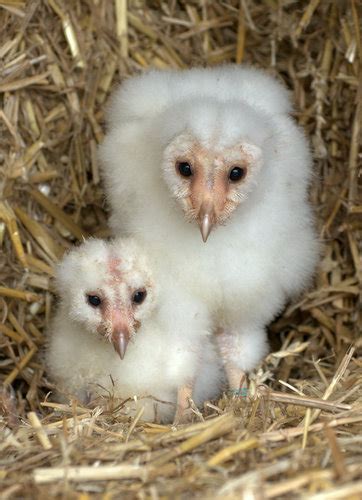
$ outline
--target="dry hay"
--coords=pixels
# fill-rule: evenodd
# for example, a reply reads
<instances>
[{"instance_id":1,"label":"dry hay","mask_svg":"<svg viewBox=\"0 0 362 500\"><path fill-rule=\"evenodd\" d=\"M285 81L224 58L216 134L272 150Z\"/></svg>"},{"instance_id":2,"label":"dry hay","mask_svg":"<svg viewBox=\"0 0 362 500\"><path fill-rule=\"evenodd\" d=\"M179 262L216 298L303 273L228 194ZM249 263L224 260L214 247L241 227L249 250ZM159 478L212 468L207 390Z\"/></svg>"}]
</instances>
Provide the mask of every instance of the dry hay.
<instances>
[{"instance_id":1,"label":"dry hay","mask_svg":"<svg viewBox=\"0 0 362 500\"><path fill-rule=\"evenodd\" d=\"M362 498L362 358L358 343L361 320L361 183L358 171L361 106L361 32L358 0L294 0L164 1L88 0L52 0L0 1L0 305L0 378L2 382L0 457L0 498L132 498L184 497L271 498ZM314 288L286 311L271 328L271 337L281 342L251 379L250 398L223 397L195 415L195 424L176 429L129 419L111 398L96 408L83 408L73 401L66 405L52 405L45 396L52 388L37 355L43 344L44 330L53 309L52 278L54 264L68 247L87 235L107 236L106 217L96 155L97 144L102 141L104 104L114 82L150 66L179 68L237 60L251 62L281 76L293 92L297 105L296 116L314 142L316 178L311 195L316 208L321 236L327 245Z\"/></svg>"}]
</instances>

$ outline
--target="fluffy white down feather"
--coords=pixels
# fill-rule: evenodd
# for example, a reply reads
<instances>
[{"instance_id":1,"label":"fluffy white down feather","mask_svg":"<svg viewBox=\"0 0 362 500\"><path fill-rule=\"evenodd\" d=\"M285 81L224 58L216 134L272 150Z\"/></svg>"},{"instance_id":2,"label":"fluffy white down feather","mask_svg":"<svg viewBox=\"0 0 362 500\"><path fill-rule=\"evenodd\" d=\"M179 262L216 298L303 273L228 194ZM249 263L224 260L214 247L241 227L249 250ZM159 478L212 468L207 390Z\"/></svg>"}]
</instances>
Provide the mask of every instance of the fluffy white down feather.
<instances>
[{"instance_id":1,"label":"fluffy white down feather","mask_svg":"<svg viewBox=\"0 0 362 500\"><path fill-rule=\"evenodd\" d=\"M260 70L237 66L222 66L217 68L180 71L153 71L127 80L114 94L109 111L109 128L100 152L108 198L112 211L111 224L116 234L136 235L152 251L153 263L159 275L166 274L171 268L177 277L178 293L201 300L207 307L215 329L221 328L225 334L219 340L225 356L242 370L252 370L267 352L265 326L278 314L289 299L302 291L310 281L320 253L307 192L312 178L312 160L308 144L301 130L290 116L291 107L286 89L277 81ZM239 205L228 218L212 232L207 242L203 244L196 222L188 223L179 203L184 194L177 176L168 163L168 150L179 146L183 136L194 138L204 151L213 150L219 155L238 144L257 152L258 170L253 166L255 175L239 197ZM178 329L185 332L188 327L181 316Z\"/></svg>"},{"instance_id":2,"label":"fluffy white down feather","mask_svg":"<svg viewBox=\"0 0 362 500\"><path fill-rule=\"evenodd\" d=\"M130 238L109 243L99 240L90 240L70 252L59 265L57 272L57 284L60 300L58 310L50 328L46 357L48 372L62 393L75 395L83 401L91 396L110 393L123 399L138 397L125 406L131 415L142 405L145 409L142 418L146 420L160 419L168 423L174 417L178 387L195 378L194 401L198 404L221 393L222 373L211 339L207 314L200 303L183 296L182 288L175 286L172 272L157 279L157 273L153 274L141 248ZM128 290L146 286L147 292L146 300L136 308L135 318L141 325L131 339L124 360L120 358L109 341L96 331L101 321L100 312L88 304L86 298L88 292L95 290L113 304L118 296L124 297ZM117 270L123 275L115 287L108 264L111 257L119 259ZM191 336L197 330L197 337ZM177 308L173 304L183 304ZM183 331L179 325L187 327Z\"/></svg>"}]
</instances>

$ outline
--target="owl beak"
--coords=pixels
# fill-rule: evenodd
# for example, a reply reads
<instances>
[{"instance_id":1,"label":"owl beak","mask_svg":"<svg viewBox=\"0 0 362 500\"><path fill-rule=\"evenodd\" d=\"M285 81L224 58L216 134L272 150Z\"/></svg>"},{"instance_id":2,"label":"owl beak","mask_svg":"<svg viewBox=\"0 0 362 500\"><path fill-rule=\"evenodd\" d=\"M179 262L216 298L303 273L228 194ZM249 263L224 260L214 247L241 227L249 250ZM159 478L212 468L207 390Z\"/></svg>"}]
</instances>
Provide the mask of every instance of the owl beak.
<instances>
[{"instance_id":1,"label":"owl beak","mask_svg":"<svg viewBox=\"0 0 362 500\"><path fill-rule=\"evenodd\" d=\"M112 325L112 332L110 338L114 348L123 361L125 355L130 338L134 328L134 321L131 313L125 309L118 307L114 307L111 311L111 316L110 320Z\"/></svg>"},{"instance_id":2,"label":"owl beak","mask_svg":"<svg viewBox=\"0 0 362 500\"><path fill-rule=\"evenodd\" d=\"M210 200L204 200L201 205L198 216L198 222L203 241L206 242L214 225L215 221L215 211L213 202Z\"/></svg>"},{"instance_id":3,"label":"owl beak","mask_svg":"<svg viewBox=\"0 0 362 500\"><path fill-rule=\"evenodd\" d=\"M114 348L123 361L126 351L130 338L130 334L128 330L125 330L121 331L114 331L112 334L112 341Z\"/></svg>"}]
</instances>

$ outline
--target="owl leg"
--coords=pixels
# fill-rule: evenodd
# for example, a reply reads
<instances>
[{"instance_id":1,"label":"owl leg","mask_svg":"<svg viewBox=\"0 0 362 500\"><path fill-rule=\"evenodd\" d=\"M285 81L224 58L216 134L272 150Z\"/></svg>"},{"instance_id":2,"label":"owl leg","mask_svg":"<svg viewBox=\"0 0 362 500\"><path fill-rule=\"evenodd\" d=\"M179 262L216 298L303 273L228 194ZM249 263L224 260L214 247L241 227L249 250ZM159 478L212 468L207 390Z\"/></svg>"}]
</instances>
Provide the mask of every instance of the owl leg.
<instances>
[{"instance_id":1,"label":"owl leg","mask_svg":"<svg viewBox=\"0 0 362 500\"><path fill-rule=\"evenodd\" d=\"M246 396L247 388L247 381L246 373L254 368L266 354L268 350L266 338L266 331L262 328L250 328L242 327L237 329L234 327L219 331L216 335L216 339L224 366L230 389L236 395Z\"/></svg>"},{"instance_id":2,"label":"owl leg","mask_svg":"<svg viewBox=\"0 0 362 500\"><path fill-rule=\"evenodd\" d=\"M246 392L247 388L247 376L245 371L237 366L231 359L231 354L233 349L232 342L232 338L230 332L221 330L216 334L216 339L217 343L224 367L226 376L229 386L230 391L235 395Z\"/></svg>"},{"instance_id":3,"label":"owl leg","mask_svg":"<svg viewBox=\"0 0 362 500\"><path fill-rule=\"evenodd\" d=\"M177 397L177 407L173 423L176 425L183 423L186 423L190 421L193 414L190 405L189 400L192 396L194 385L194 380L192 380L179 387Z\"/></svg>"},{"instance_id":4,"label":"owl leg","mask_svg":"<svg viewBox=\"0 0 362 500\"><path fill-rule=\"evenodd\" d=\"M230 361L226 361L224 365L227 379L229 384L229 388L233 395L238 396L246 396L248 384L247 383L247 375L245 371L240 369L239 367Z\"/></svg>"}]
</instances>

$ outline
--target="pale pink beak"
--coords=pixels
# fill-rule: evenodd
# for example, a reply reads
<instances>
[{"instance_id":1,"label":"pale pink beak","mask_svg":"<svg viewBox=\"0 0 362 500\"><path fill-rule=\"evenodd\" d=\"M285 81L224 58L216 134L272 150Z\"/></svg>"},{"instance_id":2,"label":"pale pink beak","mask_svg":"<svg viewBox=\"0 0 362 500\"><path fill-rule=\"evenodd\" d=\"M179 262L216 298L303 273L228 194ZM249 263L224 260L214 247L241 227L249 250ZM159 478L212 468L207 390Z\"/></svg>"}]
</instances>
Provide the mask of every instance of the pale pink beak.
<instances>
[{"instance_id":1,"label":"pale pink beak","mask_svg":"<svg viewBox=\"0 0 362 500\"><path fill-rule=\"evenodd\" d=\"M122 331L113 331L112 336L112 341L114 348L119 355L123 361L126 351L130 338L130 334L128 330L124 330Z\"/></svg>"},{"instance_id":2,"label":"pale pink beak","mask_svg":"<svg viewBox=\"0 0 362 500\"><path fill-rule=\"evenodd\" d=\"M129 341L131 336L132 326L132 318L127 312L129 311L120 310L115 307L112 311L111 321L112 323L112 333L111 340L115 350L119 355L123 361Z\"/></svg>"},{"instance_id":3,"label":"pale pink beak","mask_svg":"<svg viewBox=\"0 0 362 500\"><path fill-rule=\"evenodd\" d=\"M201 205L198 216L198 222L203 241L206 242L214 225L215 221L215 211L213 202L210 200L204 200Z\"/></svg>"}]
</instances>

